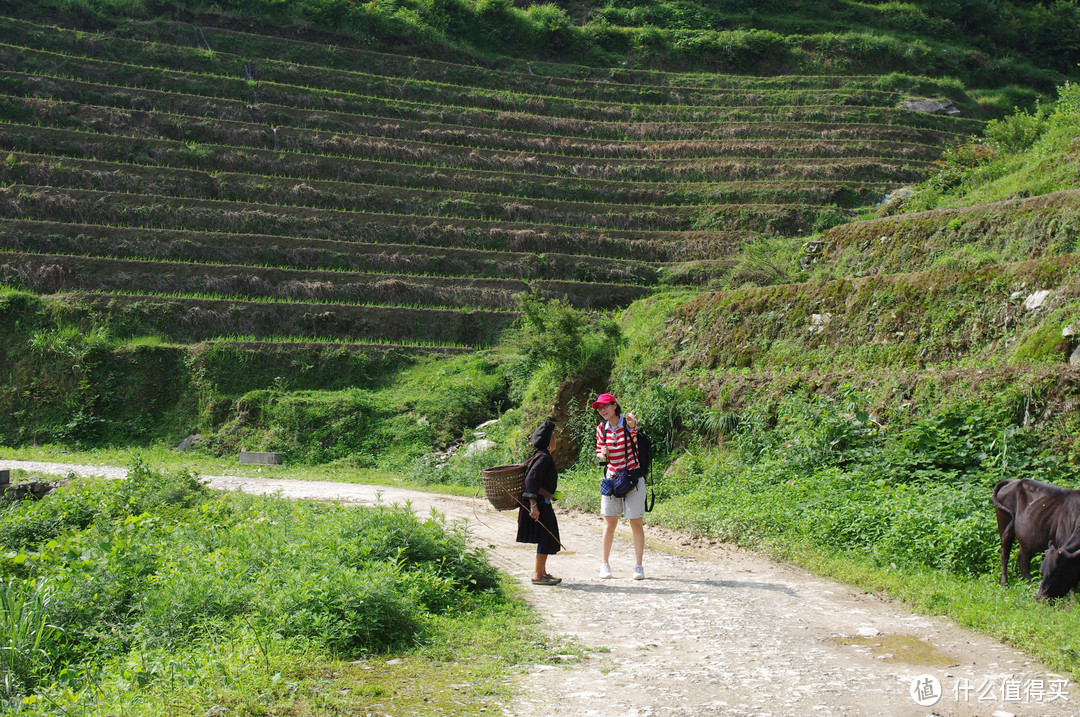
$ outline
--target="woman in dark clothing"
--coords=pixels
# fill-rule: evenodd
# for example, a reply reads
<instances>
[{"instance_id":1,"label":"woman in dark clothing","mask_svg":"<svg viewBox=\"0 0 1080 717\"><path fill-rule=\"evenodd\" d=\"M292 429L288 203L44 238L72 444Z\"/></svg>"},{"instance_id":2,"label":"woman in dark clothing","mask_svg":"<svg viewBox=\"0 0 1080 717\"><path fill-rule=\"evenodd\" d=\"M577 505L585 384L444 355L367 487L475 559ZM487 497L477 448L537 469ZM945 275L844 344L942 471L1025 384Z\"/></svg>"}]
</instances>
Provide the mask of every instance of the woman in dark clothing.
<instances>
[{"instance_id":1,"label":"woman in dark clothing","mask_svg":"<svg viewBox=\"0 0 1080 717\"><path fill-rule=\"evenodd\" d=\"M523 505L519 508L517 542L538 544L532 583L540 585L557 585L562 581L546 572L547 556L557 553L560 549L558 524L551 502L557 488L557 472L550 452L555 446L555 423L547 419L530 437L530 442L536 450L527 465L522 496Z\"/></svg>"}]
</instances>

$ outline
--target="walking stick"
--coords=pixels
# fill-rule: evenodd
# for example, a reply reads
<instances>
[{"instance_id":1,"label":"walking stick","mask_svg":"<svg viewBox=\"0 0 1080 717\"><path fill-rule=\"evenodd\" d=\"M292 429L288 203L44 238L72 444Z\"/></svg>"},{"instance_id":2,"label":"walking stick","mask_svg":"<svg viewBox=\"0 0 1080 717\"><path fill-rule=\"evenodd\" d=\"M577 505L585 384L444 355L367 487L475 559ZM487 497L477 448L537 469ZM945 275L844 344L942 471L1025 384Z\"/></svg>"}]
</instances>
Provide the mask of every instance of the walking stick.
<instances>
[{"instance_id":1,"label":"walking stick","mask_svg":"<svg viewBox=\"0 0 1080 717\"><path fill-rule=\"evenodd\" d=\"M562 550L566 550L566 548L552 532L549 528L537 519L535 521L555 540ZM511 495L514 499L522 508L528 512L529 508L518 497Z\"/></svg>"}]
</instances>

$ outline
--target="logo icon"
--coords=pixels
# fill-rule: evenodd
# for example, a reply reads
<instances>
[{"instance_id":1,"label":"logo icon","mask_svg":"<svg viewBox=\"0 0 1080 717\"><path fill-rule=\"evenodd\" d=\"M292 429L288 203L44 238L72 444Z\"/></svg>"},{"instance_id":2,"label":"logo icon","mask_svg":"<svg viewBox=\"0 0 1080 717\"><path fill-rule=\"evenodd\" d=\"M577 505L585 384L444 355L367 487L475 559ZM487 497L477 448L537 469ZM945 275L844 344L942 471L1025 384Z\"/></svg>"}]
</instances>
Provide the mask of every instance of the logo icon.
<instances>
[{"instance_id":1,"label":"logo icon","mask_svg":"<svg viewBox=\"0 0 1080 717\"><path fill-rule=\"evenodd\" d=\"M920 675L912 680L909 692L914 702L920 706L927 707L934 705L939 701L942 695L941 686L937 678L931 675Z\"/></svg>"}]
</instances>

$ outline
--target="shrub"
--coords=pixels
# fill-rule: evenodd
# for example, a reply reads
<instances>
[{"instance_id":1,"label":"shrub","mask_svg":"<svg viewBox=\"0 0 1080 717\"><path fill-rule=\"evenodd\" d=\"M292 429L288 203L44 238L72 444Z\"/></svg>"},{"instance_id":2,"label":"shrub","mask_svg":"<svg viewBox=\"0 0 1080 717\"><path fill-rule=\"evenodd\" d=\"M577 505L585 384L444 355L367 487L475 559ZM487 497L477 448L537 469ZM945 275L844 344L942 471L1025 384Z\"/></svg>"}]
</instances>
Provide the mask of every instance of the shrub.
<instances>
[{"instance_id":1,"label":"shrub","mask_svg":"<svg viewBox=\"0 0 1080 717\"><path fill-rule=\"evenodd\" d=\"M522 368L526 371L536 370L548 363L555 374L563 378L587 374L606 373L621 339L620 328L611 319L586 313L575 309L566 298L550 300L525 295L518 301L522 315L517 333L512 342L523 358Z\"/></svg>"},{"instance_id":2,"label":"shrub","mask_svg":"<svg viewBox=\"0 0 1080 717\"><path fill-rule=\"evenodd\" d=\"M1080 113L1080 83L1067 82L1058 88L1058 99L1054 107L1053 115L1055 120L1074 116Z\"/></svg>"},{"instance_id":3,"label":"shrub","mask_svg":"<svg viewBox=\"0 0 1080 717\"><path fill-rule=\"evenodd\" d=\"M506 344L511 351L503 370L510 384L510 399L521 404L524 423L531 425L549 415L553 399L564 386L573 386L578 393L589 393L607 378L623 337L617 323L609 317L598 314L590 314L574 309L566 299L547 300L527 295L520 298L521 318L517 327L507 338Z\"/></svg>"},{"instance_id":4,"label":"shrub","mask_svg":"<svg viewBox=\"0 0 1080 717\"><path fill-rule=\"evenodd\" d=\"M61 517L49 526L54 537L23 554L8 554L0 567L0 675L16 698L41 680L55 680L57 665L69 665L69 675L94 674L112 660L125 661L132 650L169 649L208 637L215 640L254 630L261 640L292 639L309 648L347 656L411 647L426 639L431 616L461 609L475 592L499 597L497 573L482 553L471 550L463 526L449 526L439 517L422 523L405 508L357 508L237 495L209 496L193 475L157 473L135 460L125 480L96 482L101 507L88 525L77 526ZM14 517L10 512L0 516L0 533ZM61 496L56 504L79 501Z\"/></svg>"},{"instance_id":5,"label":"shrub","mask_svg":"<svg viewBox=\"0 0 1080 717\"><path fill-rule=\"evenodd\" d=\"M802 245L799 241L786 238L762 238L755 241L746 243L741 251L728 283L735 288L744 284L766 286L791 282L799 270L799 258L802 253Z\"/></svg>"},{"instance_id":6,"label":"shrub","mask_svg":"<svg viewBox=\"0 0 1080 717\"><path fill-rule=\"evenodd\" d=\"M1014 114L999 120L990 120L986 126L984 134L1002 150L1008 152L1018 152L1031 148L1036 142L1045 130L1047 126L1047 114L1044 108L1040 104L1034 114L1014 107Z\"/></svg>"},{"instance_id":7,"label":"shrub","mask_svg":"<svg viewBox=\"0 0 1080 717\"><path fill-rule=\"evenodd\" d=\"M626 410L633 410L652 440L653 450L659 460L663 458L685 443L685 435L695 424L703 408L704 394L700 389L649 382L643 391L629 386L621 389L620 401Z\"/></svg>"},{"instance_id":8,"label":"shrub","mask_svg":"<svg viewBox=\"0 0 1080 717\"><path fill-rule=\"evenodd\" d=\"M206 499L208 492L206 488L195 474L185 469L160 473L152 470L137 455L129 465L125 478L120 481L113 494L117 514L137 515L168 509L172 510L190 508Z\"/></svg>"},{"instance_id":9,"label":"shrub","mask_svg":"<svg viewBox=\"0 0 1080 717\"><path fill-rule=\"evenodd\" d=\"M103 504L103 495L97 481L80 481L62 486L38 502L30 500L12 504L0 513L0 545L10 550L34 549L66 531L84 529L108 508Z\"/></svg>"},{"instance_id":10,"label":"shrub","mask_svg":"<svg viewBox=\"0 0 1080 717\"><path fill-rule=\"evenodd\" d=\"M321 644L338 654L354 657L368 651L408 647L422 633L423 625L419 611L400 581L400 569L392 564L359 569L329 562L315 570L311 564L277 563L260 576L255 607L259 621L272 634L304 638L314 644Z\"/></svg>"},{"instance_id":11,"label":"shrub","mask_svg":"<svg viewBox=\"0 0 1080 717\"><path fill-rule=\"evenodd\" d=\"M580 31L570 20L565 10L555 3L531 4L526 12L527 17L531 24L533 37L532 45L536 50L558 54L576 51L580 43Z\"/></svg>"}]
</instances>

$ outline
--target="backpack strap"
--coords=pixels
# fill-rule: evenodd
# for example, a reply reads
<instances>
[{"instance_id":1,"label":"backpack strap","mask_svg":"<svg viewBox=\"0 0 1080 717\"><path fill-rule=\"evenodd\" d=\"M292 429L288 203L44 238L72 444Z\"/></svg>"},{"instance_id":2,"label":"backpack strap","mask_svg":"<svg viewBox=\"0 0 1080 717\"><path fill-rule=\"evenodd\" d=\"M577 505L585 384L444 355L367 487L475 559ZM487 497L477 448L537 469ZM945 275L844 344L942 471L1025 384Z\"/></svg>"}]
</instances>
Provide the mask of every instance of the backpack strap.
<instances>
[{"instance_id":1,"label":"backpack strap","mask_svg":"<svg viewBox=\"0 0 1080 717\"><path fill-rule=\"evenodd\" d=\"M601 471L602 475L606 476L607 472L608 461L603 461L598 463L598 465ZM603 421L597 425L597 430L601 431L605 430L602 427L604 422ZM605 446L606 444L606 437L605 439Z\"/></svg>"},{"instance_id":2,"label":"backpack strap","mask_svg":"<svg viewBox=\"0 0 1080 717\"><path fill-rule=\"evenodd\" d=\"M626 442L630 447L636 461L639 465L639 468L641 468L640 460L637 448L636 441L632 436L624 424L623 428L626 435Z\"/></svg>"}]
</instances>

